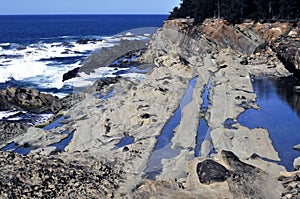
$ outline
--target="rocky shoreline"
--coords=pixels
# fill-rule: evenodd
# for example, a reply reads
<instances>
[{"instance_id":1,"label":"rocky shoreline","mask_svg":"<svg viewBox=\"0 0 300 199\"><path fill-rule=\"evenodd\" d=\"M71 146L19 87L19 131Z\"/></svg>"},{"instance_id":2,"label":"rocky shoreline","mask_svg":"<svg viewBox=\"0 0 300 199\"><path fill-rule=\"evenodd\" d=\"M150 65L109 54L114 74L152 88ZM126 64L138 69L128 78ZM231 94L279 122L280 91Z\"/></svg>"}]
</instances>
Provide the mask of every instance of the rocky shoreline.
<instances>
[{"instance_id":1,"label":"rocky shoreline","mask_svg":"<svg viewBox=\"0 0 300 199\"><path fill-rule=\"evenodd\" d=\"M53 197L136 198L278 198L297 198L298 174L287 173L285 168L275 162L281 160L274 148L267 129L260 128L250 129L238 123L237 118L241 113L250 108L260 108L255 104L256 96L251 85L251 76L289 77L291 74L284 66L270 46L272 41L258 34L259 24L244 24L237 28L232 26L223 20L210 19L205 21L202 26L192 27L192 19L178 19L165 22L163 27L153 36L145 52L135 60L135 64L142 66L146 65L152 68L143 80L131 80L124 78L110 78L99 80L83 91L58 101L59 107L56 112L64 115L62 126L47 130L30 126L26 132L6 137L5 143L15 142L19 146L32 149L27 157L8 152L1 152L1 176L0 193L2 197L18 198L25 194L32 194L37 197L41 194L51 193ZM197 77L192 93L192 100L182 107L179 125L170 130L172 134L168 145L156 152L162 156L160 172L155 175L153 180L146 179L145 171L162 130L173 115L186 91L190 80ZM201 146L201 157L195 157L194 152L200 116L206 120L210 130ZM209 81L210 82L208 110L201 115L202 100L201 95ZM274 39L292 31L291 27L279 29L280 34L272 32ZM128 135L134 141L116 149L117 144ZM89 73L96 69L94 65L87 64L81 71ZM144 49L144 45L134 44L132 50ZM164 154L166 147L173 152L177 150L176 155ZM100 59L95 53L86 63ZM103 63L114 62L110 57L106 57ZM57 145L65 143L63 150L58 150ZM30 181L33 176L38 176L33 185ZM50 169L53 180L48 181ZM291 63L296 63L299 57L295 57ZM13 98L3 97L10 103ZM19 195L12 195L18 190ZM33 91L27 90L24 95ZM287 181L288 175L293 175ZM83 189L76 189L77 185ZM75 170L77 174L71 175Z\"/></svg>"}]
</instances>

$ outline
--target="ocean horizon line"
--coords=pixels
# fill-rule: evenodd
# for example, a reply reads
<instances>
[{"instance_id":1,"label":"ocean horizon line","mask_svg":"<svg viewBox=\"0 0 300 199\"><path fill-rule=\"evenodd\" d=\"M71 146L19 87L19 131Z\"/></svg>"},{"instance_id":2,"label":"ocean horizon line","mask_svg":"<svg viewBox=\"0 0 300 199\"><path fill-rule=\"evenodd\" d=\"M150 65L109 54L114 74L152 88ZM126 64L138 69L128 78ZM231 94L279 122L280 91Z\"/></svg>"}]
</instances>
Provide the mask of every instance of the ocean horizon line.
<instances>
[{"instance_id":1,"label":"ocean horizon line","mask_svg":"<svg viewBox=\"0 0 300 199\"><path fill-rule=\"evenodd\" d=\"M137 14L133 14L127 13L129 14L124 13L120 14L113 14L115 13L109 14L53 14L49 13L51 14L0 14L0 16L138 16L136 15L143 16L156 16L154 15L161 16L167 16L170 14L143 14L145 13Z\"/></svg>"}]
</instances>

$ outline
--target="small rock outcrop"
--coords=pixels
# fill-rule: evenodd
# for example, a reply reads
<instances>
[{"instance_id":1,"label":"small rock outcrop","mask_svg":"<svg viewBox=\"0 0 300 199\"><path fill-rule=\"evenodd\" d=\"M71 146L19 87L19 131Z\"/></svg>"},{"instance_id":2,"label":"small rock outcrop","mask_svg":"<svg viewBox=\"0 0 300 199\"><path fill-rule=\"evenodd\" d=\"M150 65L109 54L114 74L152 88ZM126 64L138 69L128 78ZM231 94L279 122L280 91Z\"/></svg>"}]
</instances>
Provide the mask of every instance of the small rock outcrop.
<instances>
[{"instance_id":1,"label":"small rock outcrop","mask_svg":"<svg viewBox=\"0 0 300 199\"><path fill-rule=\"evenodd\" d=\"M229 169L230 171L230 177L228 180L229 188L235 198L276 198L280 197L280 184L275 181L268 173L258 168L240 161L236 155L230 151L222 151L221 156L222 160ZM272 190L276 188L276 191Z\"/></svg>"},{"instance_id":2,"label":"small rock outcrop","mask_svg":"<svg viewBox=\"0 0 300 199\"><path fill-rule=\"evenodd\" d=\"M0 145L1 145L6 142L19 135L26 133L27 130L31 125L23 123L19 123L3 121L0 121Z\"/></svg>"},{"instance_id":3,"label":"small rock outcrop","mask_svg":"<svg viewBox=\"0 0 300 199\"><path fill-rule=\"evenodd\" d=\"M197 165L197 173L199 177L200 182L204 184L208 184L216 182L223 182L230 176L230 172L222 165L212 160L208 159L207 159Z\"/></svg>"},{"instance_id":4,"label":"small rock outcrop","mask_svg":"<svg viewBox=\"0 0 300 199\"><path fill-rule=\"evenodd\" d=\"M271 43L272 50L276 52L279 58L284 64L288 69L294 72L300 76L300 28L295 28L290 31L288 35L283 35L276 39Z\"/></svg>"},{"instance_id":5,"label":"small rock outcrop","mask_svg":"<svg viewBox=\"0 0 300 199\"><path fill-rule=\"evenodd\" d=\"M76 68L71 70L64 74L63 75L63 79L62 80L63 82L73 78L76 77L80 69L80 67L76 67Z\"/></svg>"},{"instance_id":6,"label":"small rock outcrop","mask_svg":"<svg viewBox=\"0 0 300 199\"><path fill-rule=\"evenodd\" d=\"M270 175L265 171L241 161L233 152L223 150L220 155L221 160L217 161L210 159L206 159L198 163L196 170L199 178L199 182L202 184L208 185L213 187L219 183L227 183L230 192L233 198L280 198L280 191L283 187Z\"/></svg>"},{"instance_id":7,"label":"small rock outcrop","mask_svg":"<svg viewBox=\"0 0 300 199\"><path fill-rule=\"evenodd\" d=\"M56 110L53 110L53 106L54 106L59 103L59 99L53 95L41 93L41 92L35 89L31 88L9 87L7 87L6 90L1 90L0 93L0 110L2 111L15 109L16 110L23 110L30 111L36 113L40 113L49 111L56 112Z\"/></svg>"}]
</instances>

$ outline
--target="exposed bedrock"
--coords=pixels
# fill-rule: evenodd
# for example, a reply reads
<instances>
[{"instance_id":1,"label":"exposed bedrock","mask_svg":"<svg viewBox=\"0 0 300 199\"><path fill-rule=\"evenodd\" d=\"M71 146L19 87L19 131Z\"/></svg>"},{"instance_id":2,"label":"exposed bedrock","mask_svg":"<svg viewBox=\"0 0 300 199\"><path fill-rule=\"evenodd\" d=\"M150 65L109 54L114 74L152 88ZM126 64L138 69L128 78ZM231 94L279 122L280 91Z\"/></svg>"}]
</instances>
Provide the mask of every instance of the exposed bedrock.
<instances>
[{"instance_id":1,"label":"exposed bedrock","mask_svg":"<svg viewBox=\"0 0 300 199\"><path fill-rule=\"evenodd\" d=\"M147 47L145 42L144 41L136 40L131 41L129 40L121 40L118 45L115 46L110 48L101 48L101 50L97 50L90 55L84 62L82 66L80 68L78 72L83 72L87 74L94 72L94 70L100 67L105 67L109 66L112 62L121 57L131 52L138 51L146 48Z\"/></svg>"},{"instance_id":2,"label":"exposed bedrock","mask_svg":"<svg viewBox=\"0 0 300 199\"><path fill-rule=\"evenodd\" d=\"M115 187L108 186L117 198L189 198L280 198L281 185L277 180L278 174L286 169L275 162L280 160L273 146L267 130L262 128L250 129L238 123L237 118L241 113L250 108L259 108L255 103L256 97L251 82L251 75L260 72L264 74L267 69L269 74L287 75L286 71L280 67L268 68L268 64L259 64L256 69L245 61L244 56L254 52L261 47L261 41L252 32L248 34L232 27L223 21L208 21L201 27L192 27L190 19L167 21L154 35L145 53L137 59L142 64L150 64L153 68L143 80L130 80L125 78L100 80L73 98L65 98L65 102L71 101L70 106L66 103L64 115L63 126L47 131L35 128L29 128L25 134L12 140L21 145L29 145L33 148L28 157L44 154L49 155L56 151L53 145L63 141L73 132L71 138L63 150L59 151L59 157L70 157L75 156L81 161L91 156L98 160L106 160L120 166L126 173L122 176L112 176L113 180L122 179ZM155 152L154 150L162 130L178 108L191 79L198 77L191 95L192 99L182 108L178 126L171 130L170 142ZM144 173L152 153L162 154L165 147L172 149L179 149L179 154L171 158L163 158L161 162L161 172L156 176L154 181L147 180ZM194 150L200 117L206 120L210 130L205 137L209 145L201 147L202 157L194 157ZM201 93L210 78L211 86L209 93L209 105L206 113L201 113L202 100ZM82 72L90 73L95 69L104 65L98 63L99 54L88 58ZM116 147L125 137L130 137L132 141L123 147ZM113 49L104 49L108 52L103 59L110 63ZM215 147L212 155L210 146ZM112 93L110 97L104 98L108 93ZM225 121L233 121L229 126ZM66 129L69 134L63 134ZM128 49L125 44L124 49Z\"/></svg>"},{"instance_id":3,"label":"exposed bedrock","mask_svg":"<svg viewBox=\"0 0 300 199\"><path fill-rule=\"evenodd\" d=\"M294 73L298 76L300 75L300 54L299 56L300 48L300 44L299 35L300 37L299 23L280 22L270 23L262 23L251 21L238 25L237 26L243 31L248 31L250 30L256 33L259 37L264 39L268 43L272 50L276 53L278 57L286 67L289 70Z\"/></svg>"},{"instance_id":4,"label":"exposed bedrock","mask_svg":"<svg viewBox=\"0 0 300 199\"><path fill-rule=\"evenodd\" d=\"M218 46L223 47L221 48L226 48L230 47L234 50L241 52L248 55L252 54L259 50L265 46L265 41L253 32L252 31L242 32L237 28L231 25L225 20L212 19L208 19L203 22L203 24L200 29L206 36L218 44Z\"/></svg>"},{"instance_id":5,"label":"exposed bedrock","mask_svg":"<svg viewBox=\"0 0 300 199\"><path fill-rule=\"evenodd\" d=\"M59 99L53 95L41 93L41 92L35 89L31 88L7 87L6 90L1 90L0 93L0 110L4 111L5 110L10 110L14 109L19 110L25 110L37 113L47 112L48 111L57 112L56 108L55 108L59 103Z\"/></svg>"},{"instance_id":6,"label":"exposed bedrock","mask_svg":"<svg viewBox=\"0 0 300 199\"><path fill-rule=\"evenodd\" d=\"M286 66L289 70L293 72L297 75L299 76L300 74L300 29L298 26L297 28L293 28L287 35L283 35L273 41L272 40L271 46L273 50L277 53L280 59Z\"/></svg>"},{"instance_id":7,"label":"exposed bedrock","mask_svg":"<svg viewBox=\"0 0 300 199\"><path fill-rule=\"evenodd\" d=\"M153 197L158 198L262 198L280 198L283 187L273 176L268 174L268 172L248 164L242 161L233 153L229 151L222 151L218 160L200 158L196 158L192 161L188 162L187 167L187 171L188 175L185 181L182 181L178 179L160 180L154 181L146 181L138 185L134 192L130 196L134 198L149 198Z\"/></svg>"}]
</instances>

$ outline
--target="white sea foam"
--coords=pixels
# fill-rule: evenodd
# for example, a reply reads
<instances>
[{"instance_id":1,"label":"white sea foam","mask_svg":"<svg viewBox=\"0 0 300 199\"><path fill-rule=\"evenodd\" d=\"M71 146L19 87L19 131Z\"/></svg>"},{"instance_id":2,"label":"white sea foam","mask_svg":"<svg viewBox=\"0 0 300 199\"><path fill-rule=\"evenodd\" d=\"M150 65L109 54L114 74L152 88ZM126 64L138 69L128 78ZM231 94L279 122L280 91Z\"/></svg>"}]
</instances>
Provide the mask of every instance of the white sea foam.
<instances>
[{"instance_id":1,"label":"white sea foam","mask_svg":"<svg viewBox=\"0 0 300 199\"><path fill-rule=\"evenodd\" d=\"M20 121L24 120L28 123L30 123L36 125L43 123L44 123L50 119L53 115L52 113L39 114L29 113L26 111L16 111L10 110L12 111L0 111L0 120L11 121Z\"/></svg>"},{"instance_id":2,"label":"white sea foam","mask_svg":"<svg viewBox=\"0 0 300 199\"><path fill-rule=\"evenodd\" d=\"M10 110L12 111L0 111L0 118L1 120L8 117L12 116L20 112L21 111L16 111Z\"/></svg>"},{"instance_id":3,"label":"white sea foam","mask_svg":"<svg viewBox=\"0 0 300 199\"><path fill-rule=\"evenodd\" d=\"M0 46L3 47L7 47L11 45L10 43L1 43Z\"/></svg>"},{"instance_id":4,"label":"white sea foam","mask_svg":"<svg viewBox=\"0 0 300 199\"><path fill-rule=\"evenodd\" d=\"M10 43L6 43L0 44L0 55L2 55L0 58L0 83L4 83L12 79L19 81L25 81L37 86L37 87L42 89L55 88L60 89L66 85L85 86L91 85L96 80L103 77L115 77L115 72L118 71L113 68L105 67L97 69L96 72L90 75L82 74L82 77L77 78L62 82L63 74L77 67L80 67L84 57L88 56L92 51L106 47L112 47L117 44L123 39L132 40L136 39L141 40L149 38L145 35L133 35L129 32L120 35L109 37L101 37L102 40L91 41L85 44L81 44L74 41L67 42L41 43L32 44L25 47ZM130 75L122 75L132 78L137 75L132 74ZM73 36L64 36L61 38L77 38ZM64 96L64 94L56 94L54 95ZM74 57L74 61L72 64L72 57ZM125 70L123 67L118 70ZM63 61L67 59L67 63Z\"/></svg>"}]
</instances>

